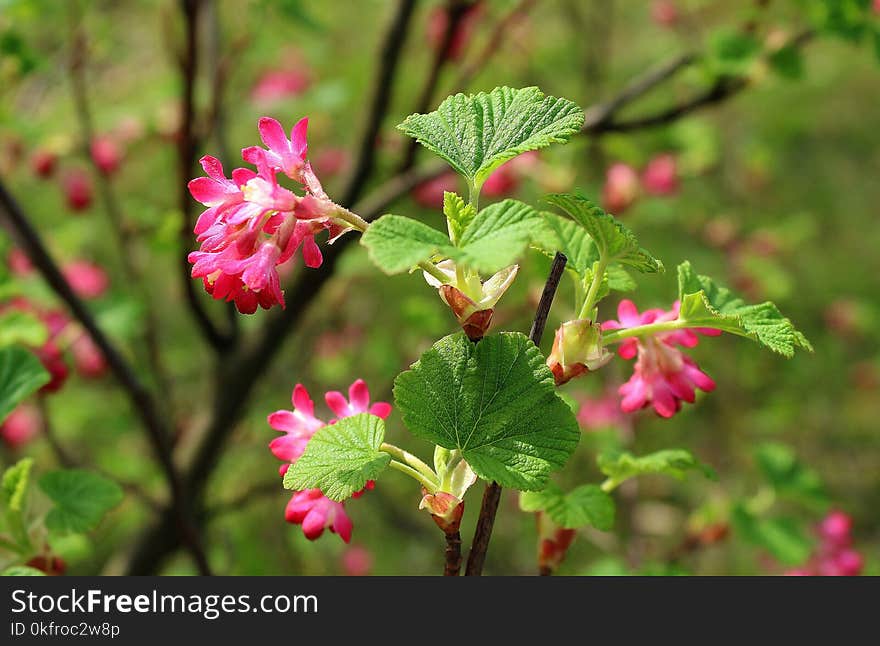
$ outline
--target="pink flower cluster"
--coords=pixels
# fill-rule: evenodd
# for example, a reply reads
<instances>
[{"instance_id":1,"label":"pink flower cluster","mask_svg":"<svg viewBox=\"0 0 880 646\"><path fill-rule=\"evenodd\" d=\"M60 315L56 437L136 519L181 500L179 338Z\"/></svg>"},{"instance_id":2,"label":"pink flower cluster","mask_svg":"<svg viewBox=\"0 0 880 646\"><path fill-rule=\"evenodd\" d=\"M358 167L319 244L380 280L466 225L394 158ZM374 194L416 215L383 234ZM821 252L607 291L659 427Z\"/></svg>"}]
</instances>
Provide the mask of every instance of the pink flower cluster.
<instances>
[{"instance_id":1,"label":"pink flower cluster","mask_svg":"<svg viewBox=\"0 0 880 646\"><path fill-rule=\"evenodd\" d=\"M633 376L617 390L622 397L621 408L624 412L631 412L652 405L658 415L668 418L680 410L682 400L692 404L695 399L695 387L707 392L715 389L715 383L709 376L702 372L694 361L677 347L694 348L699 342L696 332L712 337L722 333L718 330L707 328L697 328L668 331L636 338L625 339L618 348L618 354L625 359L637 358ZM626 329L650 324L677 320L680 303L675 302L671 310L653 309L640 313L630 300L622 300L618 308L618 320L605 321L601 326L603 330Z\"/></svg>"},{"instance_id":2,"label":"pink flower cluster","mask_svg":"<svg viewBox=\"0 0 880 646\"><path fill-rule=\"evenodd\" d=\"M322 264L322 255L313 237L328 228L332 241L347 229L331 218L338 209L326 196L307 159L307 117L301 120L292 128L289 139L279 122L269 117L259 119L260 136L266 148L252 147L241 150L243 159L258 169L236 168L228 179L219 160L208 155L200 159L207 176L194 179L188 184L192 196L208 208L200 215L194 230L201 248L189 255L193 278L202 278L206 291L215 298L233 302L241 313L254 313L258 306L268 309L275 304L285 305L277 267L289 261L301 246L305 265L315 268ZM276 176L279 171L300 184L306 193L302 196L280 186Z\"/></svg>"},{"instance_id":3,"label":"pink flower cluster","mask_svg":"<svg viewBox=\"0 0 880 646\"><path fill-rule=\"evenodd\" d=\"M805 566L788 571L786 574L792 576L857 576L861 574L864 563L861 554L853 549L851 533L853 522L849 515L839 510L834 510L829 513L819 525L818 530L820 545L810 560Z\"/></svg>"},{"instance_id":4,"label":"pink flower cluster","mask_svg":"<svg viewBox=\"0 0 880 646\"><path fill-rule=\"evenodd\" d=\"M377 402L371 405L369 391L364 381L359 379L350 386L348 399L338 391L326 392L325 401L336 417L327 423L315 416L314 404L304 386L297 384L292 393L293 410L280 410L268 415L268 423L274 429L283 433L268 445L275 457L285 462L278 471L283 476L291 464L297 461L304 452L309 441L319 429L340 419L361 413L369 413L385 419L391 413L391 405L384 402ZM350 541L353 525L345 511L344 504L330 500L318 488L294 492L286 508L285 515L287 522L301 525L304 535L311 541L321 536L326 528L340 536L346 543ZM370 481L365 489L372 489L374 484ZM352 497L359 497L364 491L360 491Z\"/></svg>"},{"instance_id":5,"label":"pink flower cluster","mask_svg":"<svg viewBox=\"0 0 880 646\"><path fill-rule=\"evenodd\" d=\"M641 174L631 165L620 162L614 163L607 169L603 191L603 206L609 211L619 215L628 209L642 193L655 196L667 196L676 193L679 184L676 158L671 154L665 153L656 156L648 162Z\"/></svg>"}]
</instances>

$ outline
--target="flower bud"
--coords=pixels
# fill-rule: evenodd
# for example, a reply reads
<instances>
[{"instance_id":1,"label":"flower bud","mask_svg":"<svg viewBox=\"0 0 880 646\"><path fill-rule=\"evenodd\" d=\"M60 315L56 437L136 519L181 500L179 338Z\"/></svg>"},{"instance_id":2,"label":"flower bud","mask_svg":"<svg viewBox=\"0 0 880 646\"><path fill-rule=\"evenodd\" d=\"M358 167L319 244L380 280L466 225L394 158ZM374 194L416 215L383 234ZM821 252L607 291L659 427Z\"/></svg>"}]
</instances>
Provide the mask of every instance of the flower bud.
<instances>
[{"instance_id":1,"label":"flower bud","mask_svg":"<svg viewBox=\"0 0 880 646\"><path fill-rule=\"evenodd\" d=\"M557 329L552 350L547 359L547 363L554 375L556 385L559 386L584 373L597 370L609 362L613 355L601 346L601 328L587 319L579 319L564 323Z\"/></svg>"},{"instance_id":2,"label":"flower bud","mask_svg":"<svg viewBox=\"0 0 880 646\"><path fill-rule=\"evenodd\" d=\"M423 496L418 509L427 509L439 528L447 534L452 534L459 530L460 524L464 509L464 502L452 494L444 492L438 492L434 494L429 493L423 488Z\"/></svg>"},{"instance_id":3,"label":"flower bud","mask_svg":"<svg viewBox=\"0 0 880 646\"><path fill-rule=\"evenodd\" d=\"M538 511L536 515L538 534L538 564L542 573L552 573L563 561L569 548L575 537L576 531L572 529L566 529L558 525L543 511Z\"/></svg>"}]
</instances>

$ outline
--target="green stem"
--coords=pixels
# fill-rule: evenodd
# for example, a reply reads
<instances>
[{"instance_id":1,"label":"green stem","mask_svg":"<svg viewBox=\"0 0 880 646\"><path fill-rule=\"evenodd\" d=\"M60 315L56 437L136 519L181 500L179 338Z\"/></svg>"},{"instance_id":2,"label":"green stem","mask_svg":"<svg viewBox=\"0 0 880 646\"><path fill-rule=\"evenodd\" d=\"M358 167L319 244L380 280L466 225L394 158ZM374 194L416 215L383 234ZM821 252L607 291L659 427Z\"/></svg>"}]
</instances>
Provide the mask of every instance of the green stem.
<instances>
[{"instance_id":1,"label":"green stem","mask_svg":"<svg viewBox=\"0 0 880 646\"><path fill-rule=\"evenodd\" d=\"M426 477L432 480L436 481L437 477L434 471L424 462L414 455L394 445L387 443L382 443L379 448L383 451L402 461L419 472Z\"/></svg>"},{"instance_id":2,"label":"green stem","mask_svg":"<svg viewBox=\"0 0 880 646\"><path fill-rule=\"evenodd\" d=\"M411 467L396 460L391 460L389 466L415 479L430 493L436 493L439 485L435 482L425 477L422 473Z\"/></svg>"},{"instance_id":3,"label":"green stem","mask_svg":"<svg viewBox=\"0 0 880 646\"><path fill-rule=\"evenodd\" d=\"M584 303L579 315L580 319L588 318L592 310L596 303L597 296L602 282L604 278L608 262L604 259L600 259L594 267L594 273L591 284Z\"/></svg>"},{"instance_id":4,"label":"green stem","mask_svg":"<svg viewBox=\"0 0 880 646\"><path fill-rule=\"evenodd\" d=\"M479 210L478 203L479 205L480 187L477 187L475 183L471 181L468 181L468 185L469 195L468 200L469 204L473 206L475 210Z\"/></svg>"},{"instance_id":5,"label":"green stem","mask_svg":"<svg viewBox=\"0 0 880 646\"><path fill-rule=\"evenodd\" d=\"M629 338L652 335L663 332L689 328L694 326L686 321L675 320L672 321L653 323L635 327L610 331L603 333L602 344L607 345Z\"/></svg>"},{"instance_id":6,"label":"green stem","mask_svg":"<svg viewBox=\"0 0 880 646\"><path fill-rule=\"evenodd\" d=\"M606 493L609 493L615 489L621 482L608 477L600 486L601 490Z\"/></svg>"},{"instance_id":7,"label":"green stem","mask_svg":"<svg viewBox=\"0 0 880 646\"><path fill-rule=\"evenodd\" d=\"M349 224L362 233L366 232L366 231L369 226L368 222L356 214L336 204L337 210L333 216Z\"/></svg>"}]
</instances>

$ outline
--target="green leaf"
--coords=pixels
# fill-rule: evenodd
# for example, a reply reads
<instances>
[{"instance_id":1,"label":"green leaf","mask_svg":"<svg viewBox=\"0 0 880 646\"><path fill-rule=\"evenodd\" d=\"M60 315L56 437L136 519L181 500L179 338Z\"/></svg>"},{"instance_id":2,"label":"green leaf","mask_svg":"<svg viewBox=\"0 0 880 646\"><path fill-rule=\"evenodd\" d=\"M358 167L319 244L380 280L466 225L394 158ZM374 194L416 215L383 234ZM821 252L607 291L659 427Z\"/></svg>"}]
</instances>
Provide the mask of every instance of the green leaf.
<instances>
[{"instance_id":1,"label":"green leaf","mask_svg":"<svg viewBox=\"0 0 880 646\"><path fill-rule=\"evenodd\" d=\"M770 64L773 70L784 78L794 80L802 79L804 72L803 57L800 49L794 45L786 45L772 53L768 58Z\"/></svg>"},{"instance_id":2,"label":"green leaf","mask_svg":"<svg viewBox=\"0 0 880 646\"><path fill-rule=\"evenodd\" d=\"M370 257L376 265L389 274L401 273L410 270L419 263L441 256L480 272L493 273L514 263L528 244L533 228L539 217L534 209L519 201L508 199L491 205L470 220L462 232L457 245L453 245L446 235L416 220L396 215L384 215L370 226L361 241L368 249Z\"/></svg>"},{"instance_id":3,"label":"green leaf","mask_svg":"<svg viewBox=\"0 0 880 646\"><path fill-rule=\"evenodd\" d=\"M50 376L44 368L38 358L28 351L18 346L0 348L0 424L18 404L22 400L50 381Z\"/></svg>"},{"instance_id":4,"label":"green leaf","mask_svg":"<svg viewBox=\"0 0 880 646\"><path fill-rule=\"evenodd\" d=\"M298 490L319 488L325 496L335 501L341 501L364 488L367 482L376 478L392 459L389 454L379 450L384 438L385 428L383 420L375 415L363 413L341 419L337 422L319 429L309 441L304 453L287 471L284 478L284 488Z\"/></svg>"},{"instance_id":5,"label":"green leaf","mask_svg":"<svg viewBox=\"0 0 880 646\"><path fill-rule=\"evenodd\" d=\"M28 312L11 310L0 315L0 348L16 344L21 344L36 347L42 346L48 338L48 330L44 323L36 316Z\"/></svg>"},{"instance_id":6,"label":"green leaf","mask_svg":"<svg viewBox=\"0 0 880 646\"><path fill-rule=\"evenodd\" d=\"M26 493L29 481L29 477L33 462L33 458L24 458L5 470L0 481L0 499L7 513L19 514L23 511Z\"/></svg>"},{"instance_id":7,"label":"green leaf","mask_svg":"<svg viewBox=\"0 0 880 646\"><path fill-rule=\"evenodd\" d=\"M55 470L45 474L38 481L39 486L53 502L55 506L50 510L46 518L46 525L51 531L59 533L83 533L93 530L107 512L119 504L123 498L123 492L116 483L95 473L79 469Z\"/></svg>"},{"instance_id":8,"label":"green leaf","mask_svg":"<svg viewBox=\"0 0 880 646\"><path fill-rule=\"evenodd\" d=\"M752 514L743 505L736 505L732 511L731 520L735 532L747 542L765 549L785 565L801 565L809 558L812 551L812 542L795 520L785 517L762 519Z\"/></svg>"},{"instance_id":9,"label":"green leaf","mask_svg":"<svg viewBox=\"0 0 880 646\"><path fill-rule=\"evenodd\" d=\"M526 490L541 490L545 485L551 471L561 468L574 450L580 437L577 421L569 406L556 394L553 377L540 351L526 336L518 333L503 333L486 337L476 345L460 333L442 338L405 372L396 377L394 388L395 400L410 431L415 435L449 449L458 449L477 475L487 480L494 480L503 486Z\"/></svg>"},{"instance_id":10,"label":"green leaf","mask_svg":"<svg viewBox=\"0 0 880 646\"><path fill-rule=\"evenodd\" d=\"M389 274L393 274L407 272L419 263L430 259L442 249L447 249L451 247L450 241L445 234L417 220L397 215L384 215L371 224L361 239L361 244L367 247L371 259L381 269Z\"/></svg>"},{"instance_id":11,"label":"green leaf","mask_svg":"<svg viewBox=\"0 0 880 646\"><path fill-rule=\"evenodd\" d=\"M46 574L42 571L32 567L23 565L19 565L17 566L11 566L0 572L0 576L46 576Z\"/></svg>"},{"instance_id":12,"label":"green leaf","mask_svg":"<svg viewBox=\"0 0 880 646\"><path fill-rule=\"evenodd\" d=\"M610 531L614 526L615 506L611 497L598 486L589 484L580 486L566 495L556 484L551 482L544 490L535 492L521 492L520 497L520 507L524 512L545 511L554 522L566 529L575 529L589 525L604 531Z\"/></svg>"},{"instance_id":13,"label":"green leaf","mask_svg":"<svg viewBox=\"0 0 880 646\"><path fill-rule=\"evenodd\" d=\"M564 143L581 129L584 119L583 110L571 101L544 95L536 86L518 89L499 87L490 92L471 95L457 94L444 100L434 113L409 115L398 128L446 161L472 184L479 187L496 167L521 153L546 147L553 143Z\"/></svg>"},{"instance_id":14,"label":"green leaf","mask_svg":"<svg viewBox=\"0 0 880 646\"><path fill-rule=\"evenodd\" d=\"M754 59L760 51L760 43L753 35L730 29L722 29L711 35L709 41L710 56L709 61L710 66L718 73L735 75L742 74L748 71L748 66Z\"/></svg>"},{"instance_id":15,"label":"green leaf","mask_svg":"<svg viewBox=\"0 0 880 646\"><path fill-rule=\"evenodd\" d=\"M786 496L817 506L824 506L828 500L827 494L818 473L801 462L790 448L783 444L772 442L760 444L756 449L755 454L756 461L761 471L779 495Z\"/></svg>"},{"instance_id":16,"label":"green leaf","mask_svg":"<svg viewBox=\"0 0 880 646\"><path fill-rule=\"evenodd\" d=\"M492 273L511 265L520 257L530 241L532 234L540 219L539 214L530 206L517 200L507 199L486 207L469 223L458 242L458 248L449 250L448 255L457 262L480 272Z\"/></svg>"},{"instance_id":17,"label":"green leaf","mask_svg":"<svg viewBox=\"0 0 880 646\"><path fill-rule=\"evenodd\" d=\"M614 488L629 478L651 474L659 474L666 475L679 479L683 479L689 470L701 470L706 477L714 478L714 472L708 467L699 462L690 452L682 449L668 449L641 456L635 456L628 452L605 454L600 455L597 460L600 470L609 478Z\"/></svg>"},{"instance_id":18,"label":"green leaf","mask_svg":"<svg viewBox=\"0 0 880 646\"><path fill-rule=\"evenodd\" d=\"M464 231L477 214L476 208L472 205L465 202L463 198L452 192L444 192L443 212L449 223L452 240L459 240Z\"/></svg>"},{"instance_id":19,"label":"green leaf","mask_svg":"<svg viewBox=\"0 0 880 646\"><path fill-rule=\"evenodd\" d=\"M678 266L679 298L681 304L679 318L695 327L714 328L749 338L786 357L792 357L797 347L813 351L810 343L778 309L771 301L750 306L726 288L716 285L712 279L695 273L687 261Z\"/></svg>"},{"instance_id":20,"label":"green leaf","mask_svg":"<svg viewBox=\"0 0 880 646\"><path fill-rule=\"evenodd\" d=\"M604 258L608 265L615 263L630 266L643 273L663 272L664 268L662 263L647 251L639 246L638 241L632 231L609 214L582 195L562 194L549 194L545 200L563 210L576 222L587 231L595 244L600 258Z\"/></svg>"}]
</instances>

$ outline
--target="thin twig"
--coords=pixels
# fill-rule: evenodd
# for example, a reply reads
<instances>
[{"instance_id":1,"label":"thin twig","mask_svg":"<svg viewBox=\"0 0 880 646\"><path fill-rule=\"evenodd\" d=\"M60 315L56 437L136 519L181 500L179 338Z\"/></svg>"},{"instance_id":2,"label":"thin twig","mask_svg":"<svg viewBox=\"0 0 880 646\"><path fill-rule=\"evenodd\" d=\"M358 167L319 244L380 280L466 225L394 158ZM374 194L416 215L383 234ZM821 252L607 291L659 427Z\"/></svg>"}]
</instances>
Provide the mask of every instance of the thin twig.
<instances>
[{"instance_id":1,"label":"thin twig","mask_svg":"<svg viewBox=\"0 0 880 646\"><path fill-rule=\"evenodd\" d=\"M204 338L218 353L228 350L232 344L232 336L220 330L209 315L192 278L188 256L193 247L193 202L188 191L188 182L192 177L196 159L197 142L195 120L195 87L199 53L198 28L203 0L180 0L185 29L185 48L180 58L180 67L182 88L180 126L177 139L179 208L181 214L179 270L188 307Z\"/></svg>"},{"instance_id":2,"label":"thin twig","mask_svg":"<svg viewBox=\"0 0 880 646\"><path fill-rule=\"evenodd\" d=\"M418 113L423 113L427 111L432 102L444 64L449 60L449 53L460 24L474 5L473 0L448 0L445 8L446 20L445 28L440 41L434 51L431 63L413 112ZM413 167L418 149L418 142L414 139L408 139L402 161L398 169L398 173L404 173Z\"/></svg>"},{"instance_id":3,"label":"thin twig","mask_svg":"<svg viewBox=\"0 0 880 646\"><path fill-rule=\"evenodd\" d=\"M377 78L374 84L375 89L370 105L370 109L360 141L359 148L354 168L342 195L341 204L349 205L356 201L373 171L376 155L376 141L388 109L397 69L415 5L415 0L400 0L382 44Z\"/></svg>"},{"instance_id":4,"label":"thin twig","mask_svg":"<svg viewBox=\"0 0 880 646\"><path fill-rule=\"evenodd\" d=\"M42 276L56 294L67 306L76 320L80 323L104 356L112 372L128 396L144 427L150 444L171 490L172 506L170 510L172 529L189 549L201 573L209 574L210 570L195 526L191 523L190 502L171 456L169 430L152 397L123 356L98 326L90 311L73 291L55 262L49 255L42 240L4 184L0 180L0 204L3 216L2 224L18 242Z\"/></svg>"},{"instance_id":5,"label":"thin twig","mask_svg":"<svg viewBox=\"0 0 880 646\"><path fill-rule=\"evenodd\" d=\"M486 486L466 568L466 576L481 576L493 528L502 489L496 482L491 482ZM541 340L552 303L567 261L566 257L558 251L555 256L539 302L529 336L530 340L536 345L540 344Z\"/></svg>"},{"instance_id":6,"label":"thin twig","mask_svg":"<svg viewBox=\"0 0 880 646\"><path fill-rule=\"evenodd\" d=\"M444 576L458 576L460 571L462 559L461 548L461 536L459 531L450 532L445 534L446 540Z\"/></svg>"}]
</instances>

